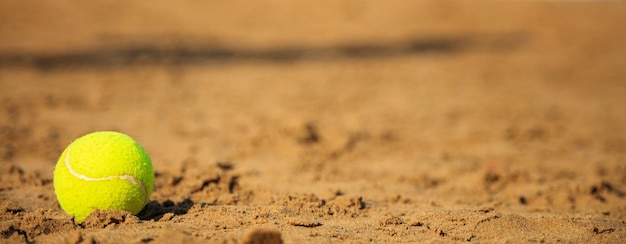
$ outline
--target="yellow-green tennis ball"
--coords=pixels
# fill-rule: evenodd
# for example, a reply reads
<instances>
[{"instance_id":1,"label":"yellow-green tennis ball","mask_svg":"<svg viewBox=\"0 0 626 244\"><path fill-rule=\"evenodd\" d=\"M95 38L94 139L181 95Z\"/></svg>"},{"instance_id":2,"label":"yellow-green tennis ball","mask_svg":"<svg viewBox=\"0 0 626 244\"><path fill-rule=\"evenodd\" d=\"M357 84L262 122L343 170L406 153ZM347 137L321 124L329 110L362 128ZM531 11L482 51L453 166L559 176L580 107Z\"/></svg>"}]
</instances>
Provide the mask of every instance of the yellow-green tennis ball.
<instances>
[{"instance_id":1,"label":"yellow-green tennis ball","mask_svg":"<svg viewBox=\"0 0 626 244\"><path fill-rule=\"evenodd\" d=\"M154 171L149 156L139 144L129 136L118 132L106 131L101 131L85 135L72 142L63 152L56 165L54 172L54 185L55 193L62 209L67 213L74 216L76 222L81 223L93 210L123 210L136 214L141 211L148 201L153 189L154 179Z\"/></svg>"}]
</instances>

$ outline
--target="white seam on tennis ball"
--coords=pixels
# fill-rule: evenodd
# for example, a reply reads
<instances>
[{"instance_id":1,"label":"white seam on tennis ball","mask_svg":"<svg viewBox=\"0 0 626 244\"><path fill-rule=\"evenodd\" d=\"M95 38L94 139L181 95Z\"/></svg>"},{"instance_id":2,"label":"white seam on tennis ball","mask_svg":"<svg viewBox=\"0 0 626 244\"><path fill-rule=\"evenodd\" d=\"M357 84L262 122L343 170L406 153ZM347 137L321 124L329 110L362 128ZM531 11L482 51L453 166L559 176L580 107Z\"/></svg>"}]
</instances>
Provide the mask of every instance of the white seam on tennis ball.
<instances>
[{"instance_id":1,"label":"white seam on tennis ball","mask_svg":"<svg viewBox=\"0 0 626 244\"><path fill-rule=\"evenodd\" d=\"M147 192L145 187L142 182L133 177L134 176L127 175L109 176L101 178L91 178L87 176L78 173L78 172L74 171L69 162L71 148L68 148L67 154L65 160L64 160L66 167L68 170L70 174L77 178L88 181L103 181L115 179L120 179L128 181L133 184L138 185L140 186L143 192L144 198L144 203L147 202Z\"/></svg>"}]
</instances>

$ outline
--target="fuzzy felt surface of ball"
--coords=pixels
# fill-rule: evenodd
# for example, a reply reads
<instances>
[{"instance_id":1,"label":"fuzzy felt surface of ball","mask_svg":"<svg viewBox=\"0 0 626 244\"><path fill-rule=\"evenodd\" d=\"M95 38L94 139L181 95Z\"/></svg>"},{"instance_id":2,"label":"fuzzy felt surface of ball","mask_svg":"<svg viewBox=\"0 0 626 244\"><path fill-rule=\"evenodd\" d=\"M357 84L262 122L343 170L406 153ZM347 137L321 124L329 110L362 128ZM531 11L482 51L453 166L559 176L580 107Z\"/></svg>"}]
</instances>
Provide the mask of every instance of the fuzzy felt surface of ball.
<instances>
[{"instance_id":1,"label":"fuzzy felt surface of ball","mask_svg":"<svg viewBox=\"0 0 626 244\"><path fill-rule=\"evenodd\" d=\"M87 134L75 140L64 150L57 163L53 175L54 190L61 208L68 214L73 215L75 222L82 223L87 216L96 209L103 210L122 210L135 214L139 213L148 202L153 189L154 181L154 170L149 156L141 145L127 135L112 131L99 131Z\"/></svg>"}]
</instances>

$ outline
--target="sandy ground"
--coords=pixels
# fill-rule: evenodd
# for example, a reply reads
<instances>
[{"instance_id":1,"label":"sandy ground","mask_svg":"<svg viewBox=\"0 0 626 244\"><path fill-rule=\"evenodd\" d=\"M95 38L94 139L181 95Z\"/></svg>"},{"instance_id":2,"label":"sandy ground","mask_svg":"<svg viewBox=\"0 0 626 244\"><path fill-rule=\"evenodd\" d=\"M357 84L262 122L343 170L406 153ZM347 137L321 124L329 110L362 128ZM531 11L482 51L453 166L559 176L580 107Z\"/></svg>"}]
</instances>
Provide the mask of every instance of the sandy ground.
<instances>
[{"instance_id":1,"label":"sandy ground","mask_svg":"<svg viewBox=\"0 0 626 244\"><path fill-rule=\"evenodd\" d=\"M360 1L234 1L198 2L140 1L136 2L0 1L0 242L81 243L202 243L206 241L234 243L419 242L534 242L622 243L626 241L626 49L626 4L621 1ZM98 129L125 132L143 145L152 158L156 173L155 190L148 205L137 216L115 211L94 212L84 224L77 224L59 208L54 194L52 172L62 150L75 138Z\"/></svg>"}]
</instances>

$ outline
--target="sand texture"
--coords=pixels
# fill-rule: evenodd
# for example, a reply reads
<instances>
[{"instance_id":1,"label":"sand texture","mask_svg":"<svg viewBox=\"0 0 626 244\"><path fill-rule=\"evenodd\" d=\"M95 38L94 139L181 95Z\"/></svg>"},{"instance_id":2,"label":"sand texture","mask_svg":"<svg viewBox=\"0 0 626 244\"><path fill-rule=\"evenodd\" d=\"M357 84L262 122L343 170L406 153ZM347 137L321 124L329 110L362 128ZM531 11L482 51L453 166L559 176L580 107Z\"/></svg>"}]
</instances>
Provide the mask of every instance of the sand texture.
<instances>
[{"instance_id":1,"label":"sand texture","mask_svg":"<svg viewBox=\"0 0 626 244\"><path fill-rule=\"evenodd\" d=\"M58 1L0 1L0 243L392 243L403 242L626 243L626 12L625 1L403 1L346 0L300 1ZM152 158L156 176L151 202L136 216L122 211L96 211L79 225L59 208L54 191L52 172L63 149L79 136L98 130L115 130L129 135L143 145Z\"/></svg>"}]
</instances>

